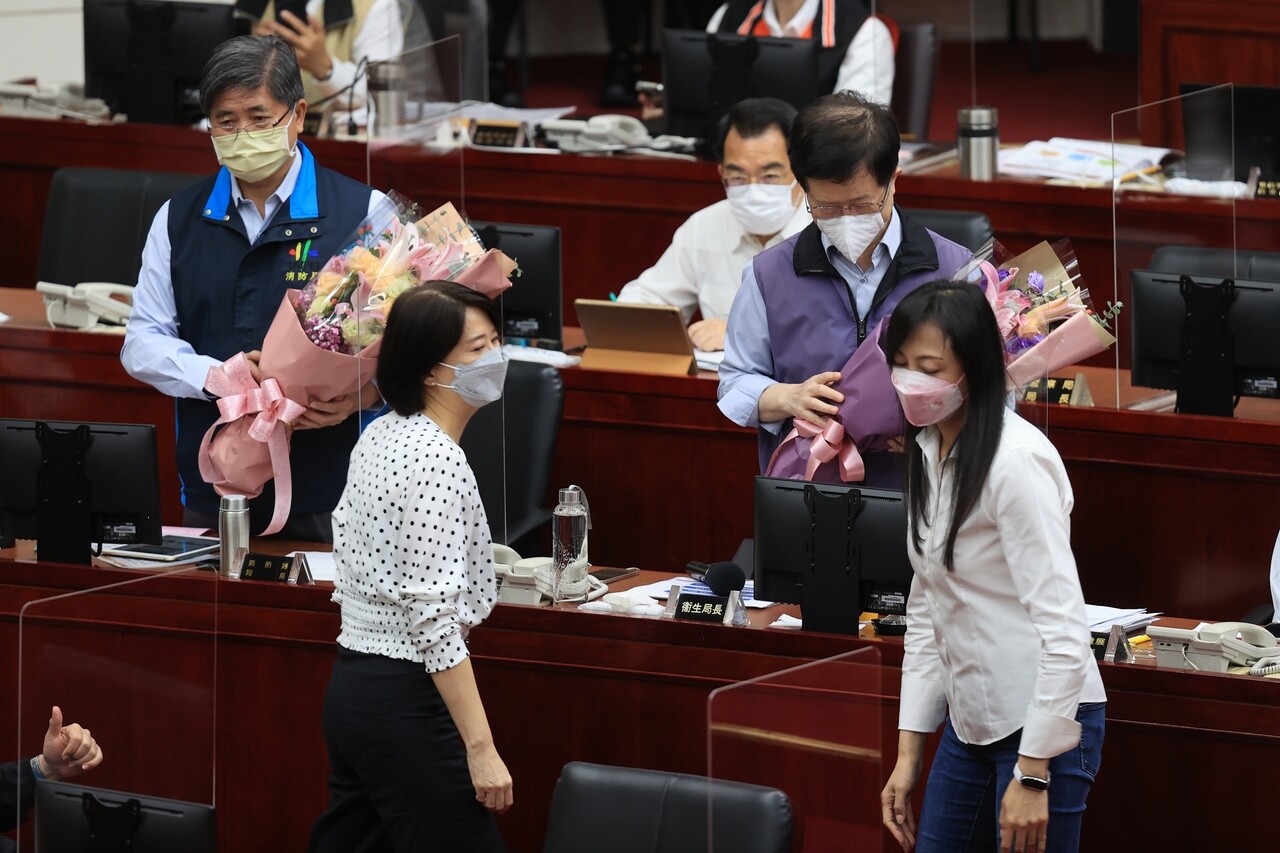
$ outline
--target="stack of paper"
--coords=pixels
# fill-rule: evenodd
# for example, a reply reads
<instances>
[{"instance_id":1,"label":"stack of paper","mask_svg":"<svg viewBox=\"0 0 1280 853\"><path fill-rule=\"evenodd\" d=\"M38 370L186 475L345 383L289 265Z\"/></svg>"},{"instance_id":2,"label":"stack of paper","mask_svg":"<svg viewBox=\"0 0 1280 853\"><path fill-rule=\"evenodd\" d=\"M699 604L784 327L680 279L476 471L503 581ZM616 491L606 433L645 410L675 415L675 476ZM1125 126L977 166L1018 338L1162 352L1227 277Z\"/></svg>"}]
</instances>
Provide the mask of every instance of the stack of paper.
<instances>
[{"instance_id":1,"label":"stack of paper","mask_svg":"<svg viewBox=\"0 0 1280 853\"><path fill-rule=\"evenodd\" d=\"M1118 608L1106 606L1085 604L1091 630L1096 633L1108 632L1113 625L1119 625L1127 632L1144 628L1162 614L1149 612L1144 608Z\"/></svg>"},{"instance_id":2,"label":"stack of paper","mask_svg":"<svg viewBox=\"0 0 1280 853\"><path fill-rule=\"evenodd\" d=\"M1032 141L1020 148L1002 149L998 156L998 171L1008 175L1053 178L1101 184L1109 184L1130 174L1161 164L1164 159L1178 153L1172 149L1113 143L1109 141L1081 140L1055 137L1047 141Z\"/></svg>"}]
</instances>

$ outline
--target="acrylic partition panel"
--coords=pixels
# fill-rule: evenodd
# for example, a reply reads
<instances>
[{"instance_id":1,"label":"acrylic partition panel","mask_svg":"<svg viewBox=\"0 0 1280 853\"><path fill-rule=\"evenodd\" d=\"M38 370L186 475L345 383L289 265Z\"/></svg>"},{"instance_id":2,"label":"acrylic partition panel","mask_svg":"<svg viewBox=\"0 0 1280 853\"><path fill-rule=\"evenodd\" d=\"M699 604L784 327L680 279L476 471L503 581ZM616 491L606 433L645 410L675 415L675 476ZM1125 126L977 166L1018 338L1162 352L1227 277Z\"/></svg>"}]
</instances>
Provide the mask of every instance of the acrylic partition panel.
<instances>
[{"instance_id":1,"label":"acrylic partition panel","mask_svg":"<svg viewBox=\"0 0 1280 853\"><path fill-rule=\"evenodd\" d=\"M890 840L881 823L879 796L896 759L898 669L881 666L880 649L872 646L725 687L712 692L708 701L708 774L711 779L741 782L779 789L789 797L793 814L793 850L881 850L882 840ZM734 824L723 803L718 814L715 787L710 787L709 850L726 853L739 848L733 843L744 826Z\"/></svg>"},{"instance_id":2,"label":"acrylic partition panel","mask_svg":"<svg viewBox=\"0 0 1280 853\"><path fill-rule=\"evenodd\" d=\"M217 802L218 717L237 716L243 725L275 725L255 718L255 708L219 708L218 683L229 675L219 670L218 575L212 571L188 566L166 571L113 571L111 583L28 602L20 611L18 625L17 725L7 752L25 761L42 752L54 705L61 710L64 726L78 725L89 730L105 757L99 766L65 781L98 789L190 803L183 820L196 836L173 835L177 818L144 811L136 838L173 839L174 849L204 850L195 840L208 831L200 826ZM18 826L21 850L86 850L88 825L80 798L59 796L41 800L40 811Z\"/></svg>"}]
</instances>

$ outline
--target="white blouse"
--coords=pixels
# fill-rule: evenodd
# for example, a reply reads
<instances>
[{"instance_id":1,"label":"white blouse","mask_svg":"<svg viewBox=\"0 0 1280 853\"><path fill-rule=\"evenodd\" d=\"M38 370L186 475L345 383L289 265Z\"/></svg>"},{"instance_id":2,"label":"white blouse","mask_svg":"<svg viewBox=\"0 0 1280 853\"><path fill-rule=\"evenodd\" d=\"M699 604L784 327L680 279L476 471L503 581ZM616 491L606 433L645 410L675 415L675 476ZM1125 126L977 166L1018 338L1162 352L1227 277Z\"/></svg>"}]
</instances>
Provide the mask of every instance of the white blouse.
<instances>
[{"instance_id":1,"label":"white blouse","mask_svg":"<svg viewBox=\"0 0 1280 853\"><path fill-rule=\"evenodd\" d=\"M341 605L340 645L350 650L422 663L430 673L457 666L467 655L466 632L487 617L495 604L496 588L490 530L473 474L461 448L425 415L402 416L392 413L375 420L363 432L352 453L346 487L333 514L336 573L333 600Z\"/></svg>"},{"instance_id":2,"label":"white blouse","mask_svg":"<svg viewBox=\"0 0 1280 853\"><path fill-rule=\"evenodd\" d=\"M965 744L989 744L1022 729L1019 753L1032 758L1052 758L1079 744L1080 727L1075 718L1080 703L1105 701L1105 693L1090 645L1090 632L1070 540L1071 486L1058 452L1039 430L1011 411L1006 411L999 445L980 499L956 536L953 573L943 563L949 526L956 450L938 464L939 433L930 427L919 434L930 497L930 524L922 525L923 555L907 542L915 576L908 602L899 729L932 733L949 709L956 733Z\"/></svg>"}]
</instances>

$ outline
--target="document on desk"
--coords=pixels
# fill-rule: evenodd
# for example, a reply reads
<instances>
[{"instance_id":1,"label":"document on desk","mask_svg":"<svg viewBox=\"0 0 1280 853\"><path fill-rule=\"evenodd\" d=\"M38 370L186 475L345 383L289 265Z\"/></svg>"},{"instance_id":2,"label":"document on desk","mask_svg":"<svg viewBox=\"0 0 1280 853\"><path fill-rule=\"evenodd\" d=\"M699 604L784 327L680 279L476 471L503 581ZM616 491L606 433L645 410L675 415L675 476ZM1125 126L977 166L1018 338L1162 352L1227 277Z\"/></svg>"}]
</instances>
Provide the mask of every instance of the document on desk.
<instances>
[{"instance_id":1,"label":"document on desk","mask_svg":"<svg viewBox=\"0 0 1280 853\"><path fill-rule=\"evenodd\" d=\"M313 581L325 581L334 582L336 574L336 561L331 551L294 551L285 556L302 556L305 560Z\"/></svg>"},{"instance_id":2,"label":"document on desk","mask_svg":"<svg viewBox=\"0 0 1280 853\"><path fill-rule=\"evenodd\" d=\"M699 369L718 372L720 364L722 363L724 356L724 351L706 351L695 348L695 360Z\"/></svg>"},{"instance_id":3,"label":"document on desk","mask_svg":"<svg viewBox=\"0 0 1280 853\"><path fill-rule=\"evenodd\" d=\"M648 596L655 599L664 600L668 598L673 588L677 594L684 592L701 595L715 595L706 584L688 577L676 577L629 589L628 592ZM742 592L743 603L745 607L760 609L772 606L775 602L755 600L753 590L753 581L748 580Z\"/></svg>"},{"instance_id":4,"label":"document on desk","mask_svg":"<svg viewBox=\"0 0 1280 853\"><path fill-rule=\"evenodd\" d=\"M1113 145L1110 141L1082 140L1055 137L1047 141L1032 141L1019 148L1002 149L998 155L998 168L1001 173L1013 175L1063 179L1108 185L1126 173L1161 164L1180 153L1172 149L1124 144Z\"/></svg>"},{"instance_id":5,"label":"document on desk","mask_svg":"<svg viewBox=\"0 0 1280 853\"><path fill-rule=\"evenodd\" d=\"M1095 632L1107 632L1114 625L1120 625L1126 632L1145 627L1162 614L1149 612L1144 608L1119 608L1100 605L1086 604L1086 611L1091 630Z\"/></svg>"}]
</instances>

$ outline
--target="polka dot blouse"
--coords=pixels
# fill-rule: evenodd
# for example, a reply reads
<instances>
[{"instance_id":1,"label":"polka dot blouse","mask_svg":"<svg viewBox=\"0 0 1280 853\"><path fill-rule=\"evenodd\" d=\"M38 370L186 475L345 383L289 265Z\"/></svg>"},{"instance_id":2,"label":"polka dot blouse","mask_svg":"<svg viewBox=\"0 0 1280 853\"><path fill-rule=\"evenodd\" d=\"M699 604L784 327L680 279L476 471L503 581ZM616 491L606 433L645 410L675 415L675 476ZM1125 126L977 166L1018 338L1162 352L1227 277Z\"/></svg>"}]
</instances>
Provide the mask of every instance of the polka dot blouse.
<instances>
[{"instance_id":1,"label":"polka dot blouse","mask_svg":"<svg viewBox=\"0 0 1280 853\"><path fill-rule=\"evenodd\" d=\"M353 451L345 490L333 514L336 571L334 600L342 606L339 644L350 650L424 663L430 673L457 666L467 655L466 632L489 615L497 597L490 530L473 474L461 448L425 415L402 416L392 413L375 420L362 434Z\"/></svg>"}]
</instances>

